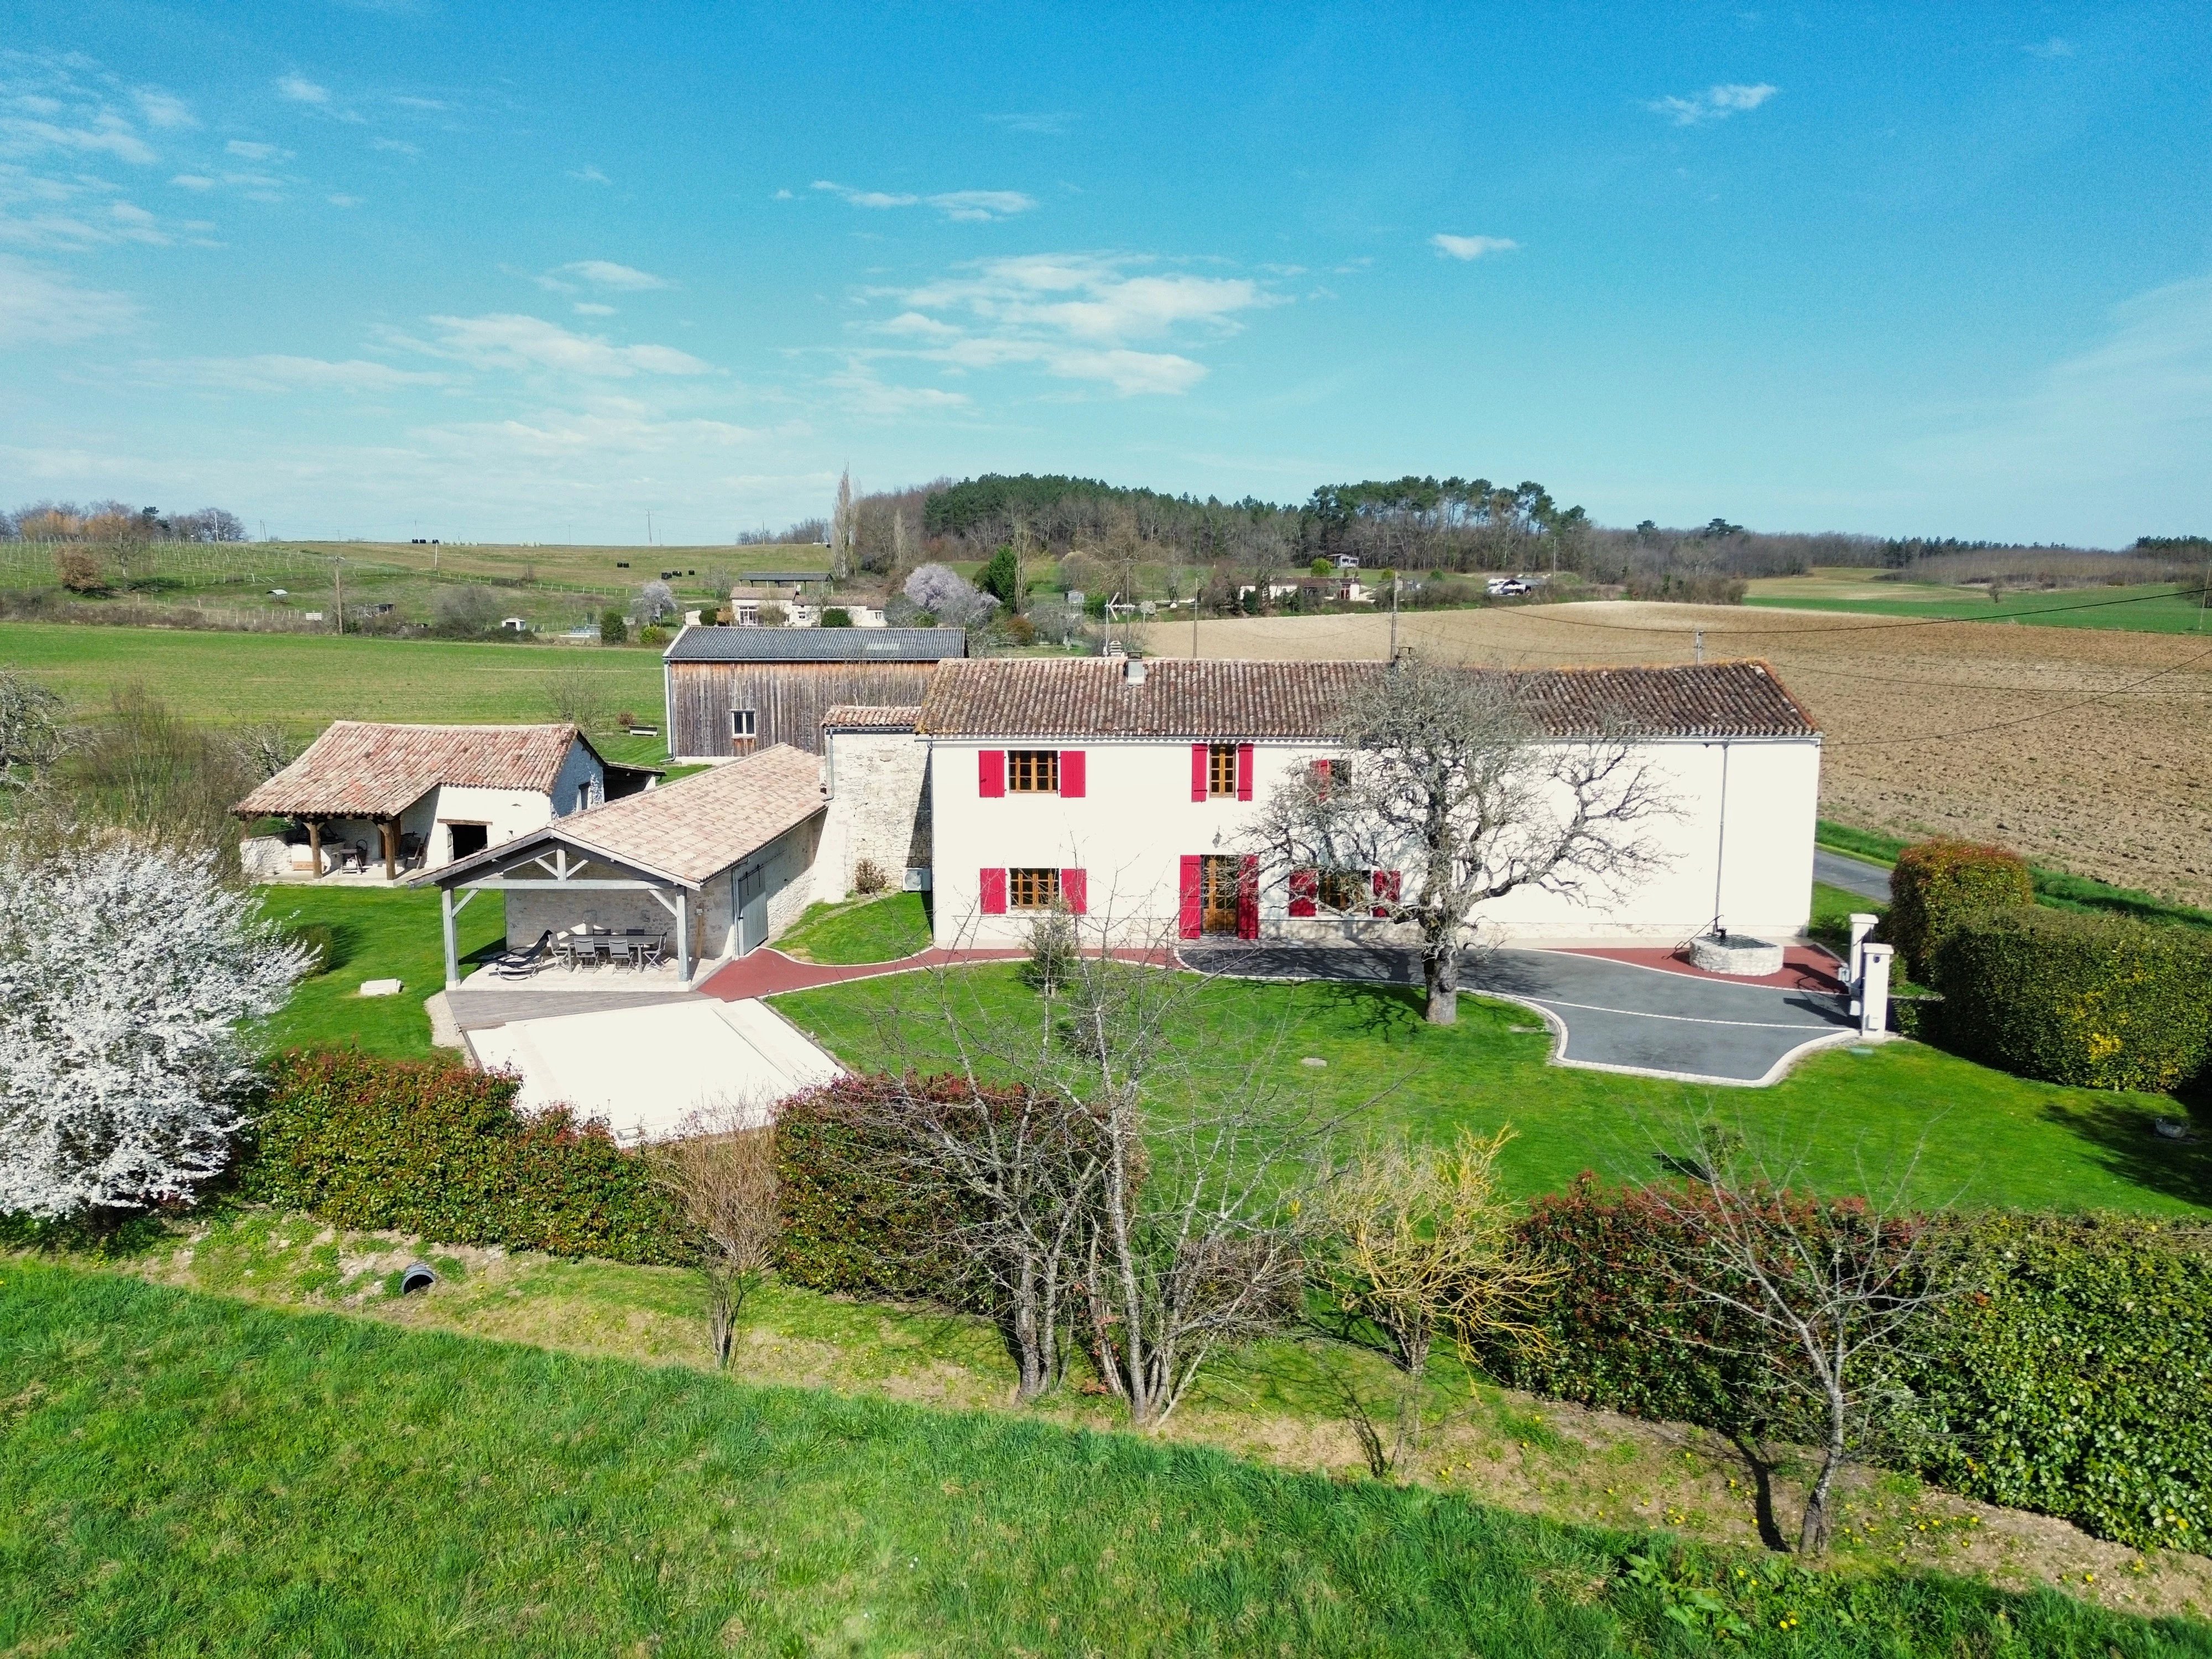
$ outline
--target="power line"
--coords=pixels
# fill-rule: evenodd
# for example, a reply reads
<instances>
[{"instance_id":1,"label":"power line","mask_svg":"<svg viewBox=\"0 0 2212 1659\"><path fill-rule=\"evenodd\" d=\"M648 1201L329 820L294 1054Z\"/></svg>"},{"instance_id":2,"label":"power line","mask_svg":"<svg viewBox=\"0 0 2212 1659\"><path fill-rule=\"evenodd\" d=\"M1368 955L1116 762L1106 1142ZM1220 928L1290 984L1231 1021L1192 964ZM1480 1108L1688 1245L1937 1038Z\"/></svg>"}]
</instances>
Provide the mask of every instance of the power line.
<instances>
[{"instance_id":1,"label":"power line","mask_svg":"<svg viewBox=\"0 0 2212 1659\"><path fill-rule=\"evenodd\" d=\"M2046 719L2093 706L2111 697L2132 692L2142 686L2202 661L2212 659L2212 648L2111 691L2094 694L2074 703L1976 727L1934 734L1927 737L1876 742L1843 741L1827 746L1860 750L1919 745L1932 743L1945 743Z\"/></svg>"}]
</instances>

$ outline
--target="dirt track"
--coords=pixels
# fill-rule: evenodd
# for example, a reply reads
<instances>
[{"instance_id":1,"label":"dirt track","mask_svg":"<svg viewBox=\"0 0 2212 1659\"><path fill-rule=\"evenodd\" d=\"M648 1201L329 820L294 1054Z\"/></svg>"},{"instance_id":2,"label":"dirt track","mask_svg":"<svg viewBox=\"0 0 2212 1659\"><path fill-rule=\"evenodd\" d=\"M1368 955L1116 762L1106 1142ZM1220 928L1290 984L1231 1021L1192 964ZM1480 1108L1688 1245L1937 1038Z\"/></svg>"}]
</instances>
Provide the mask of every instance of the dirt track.
<instances>
[{"instance_id":1,"label":"dirt track","mask_svg":"<svg viewBox=\"0 0 2212 1659\"><path fill-rule=\"evenodd\" d=\"M1759 657L1771 663L1825 730L1823 815L1853 825L1905 836L1942 833L2002 842L2046 864L2203 906L2212 900L2212 637L1971 623L1923 623L1849 614L1616 602L1405 615L1399 640L1435 659L1497 665L1691 661L1702 628L1706 658ZM1290 659L1385 656L1389 620L1382 617L1251 618L1199 624L1199 651L1207 656ZM1185 623L1154 627L1152 649L1162 655L1190 655L1193 629Z\"/></svg>"}]
</instances>

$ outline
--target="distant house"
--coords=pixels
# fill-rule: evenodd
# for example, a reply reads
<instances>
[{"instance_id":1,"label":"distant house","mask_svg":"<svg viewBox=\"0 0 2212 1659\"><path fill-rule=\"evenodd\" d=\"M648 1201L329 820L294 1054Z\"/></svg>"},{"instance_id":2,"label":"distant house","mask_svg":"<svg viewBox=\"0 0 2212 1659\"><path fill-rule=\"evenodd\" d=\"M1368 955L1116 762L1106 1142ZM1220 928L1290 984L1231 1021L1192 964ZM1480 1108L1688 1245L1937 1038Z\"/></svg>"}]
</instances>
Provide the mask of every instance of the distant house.
<instances>
[{"instance_id":1,"label":"distant house","mask_svg":"<svg viewBox=\"0 0 2212 1659\"><path fill-rule=\"evenodd\" d=\"M337 721L292 763L238 803L232 811L249 823L267 818L287 820L283 831L247 839L241 850L248 874L260 879L315 878L335 870L380 871L388 881L405 869L435 868L562 817L646 788L659 778L657 770L606 763L574 725L435 726Z\"/></svg>"},{"instance_id":2,"label":"distant house","mask_svg":"<svg viewBox=\"0 0 2212 1659\"><path fill-rule=\"evenodd\" d=\"M823 721L833 707L848 706L916 705L937 663L965 656L965 632L959 629L799 629L686 627L664 653L665 701L671 754L679 762L727 759L783 743L820 754Z\"/></svg>"}]
</instances>

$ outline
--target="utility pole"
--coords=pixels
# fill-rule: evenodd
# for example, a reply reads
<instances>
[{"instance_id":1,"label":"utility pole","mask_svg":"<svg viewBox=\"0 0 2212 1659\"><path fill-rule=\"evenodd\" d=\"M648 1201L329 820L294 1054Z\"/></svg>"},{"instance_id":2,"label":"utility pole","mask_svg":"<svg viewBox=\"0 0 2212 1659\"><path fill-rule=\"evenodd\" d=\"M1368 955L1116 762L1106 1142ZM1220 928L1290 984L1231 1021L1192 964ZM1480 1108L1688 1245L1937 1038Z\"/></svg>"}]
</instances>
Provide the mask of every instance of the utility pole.
<instances>
[{"instance_id":1,"label":"utility pole","mask_svg":"<svg viewBox=\"0 0 2212 1659\"><path fill-rule=\"evenodd\" d=\"M343 635L343 556L333 558L333 570L336 595L335 617L337 635Z\"/></svg>"},{"instance_id":2,"label":"utility pole","mask_svg":"<svg viewBox=\"0 0 2212 1659\"><path fill-rule=\"evenodd\" d=\"M1389 660L1395 661L1397 654L1399 600L1401 579L1395 569L1392 574L1392 601L1390 617Z\"/></svg>"},{"instance_id":3,"label":"utility pole","mask_svg":"<svg viewBox=\"0 0 2212 1659\"><path fill-rule=\"evenodd\" d=\"M1693 640L1694 662L1700 664L1704 661L1703 645L1703 629L1694 630Z\"/></svg>"},{"instance_id":4,"label":"utility pole","mask_svg":"<svg viewBox=\"0 0 2212 1659\"><path fill-rule=\"evenodd\" d=\"M648 524L648 545L653 545L654 540L652 511L648 510L647 514Z\"/></svg>"}]
</instances>

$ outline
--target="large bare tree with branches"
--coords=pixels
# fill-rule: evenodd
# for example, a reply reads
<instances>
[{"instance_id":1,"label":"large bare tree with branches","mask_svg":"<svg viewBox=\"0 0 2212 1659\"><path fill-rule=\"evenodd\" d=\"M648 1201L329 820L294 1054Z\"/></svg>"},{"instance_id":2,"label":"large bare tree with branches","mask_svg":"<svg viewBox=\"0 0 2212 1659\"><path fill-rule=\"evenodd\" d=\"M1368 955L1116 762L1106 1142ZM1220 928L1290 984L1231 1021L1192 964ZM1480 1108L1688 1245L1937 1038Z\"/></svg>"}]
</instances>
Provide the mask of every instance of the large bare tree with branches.
<instances>
[{"instance_id":1,"label":"large bare tree with branches","mask_svg":"<svg viewBox=\"0 0 2212 1659\"><path fill-rule=\"evenodd\" d=\"M1531 888L1585 902L1620 891L1643 879L1665 861L1645 824L1674 811L1630 741L1606 731L1564 738L1540 728L1522 675L1430 665L1406 657L1383 668L1348 696L1333 735L1344 753L1288 780L1274 793L1250 835L1274 883L1309 882L1323 905L1344 892L1358 914L1413 926L1419 937L1430 1024L1455 1024L1462 953L1484 903Z\"/></svg>"}]
</instances>

